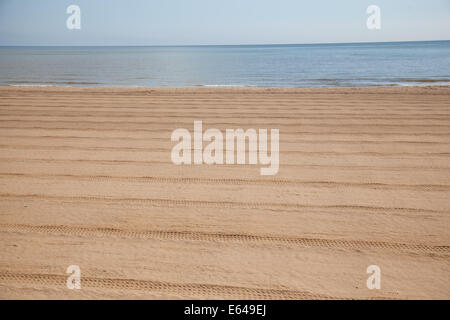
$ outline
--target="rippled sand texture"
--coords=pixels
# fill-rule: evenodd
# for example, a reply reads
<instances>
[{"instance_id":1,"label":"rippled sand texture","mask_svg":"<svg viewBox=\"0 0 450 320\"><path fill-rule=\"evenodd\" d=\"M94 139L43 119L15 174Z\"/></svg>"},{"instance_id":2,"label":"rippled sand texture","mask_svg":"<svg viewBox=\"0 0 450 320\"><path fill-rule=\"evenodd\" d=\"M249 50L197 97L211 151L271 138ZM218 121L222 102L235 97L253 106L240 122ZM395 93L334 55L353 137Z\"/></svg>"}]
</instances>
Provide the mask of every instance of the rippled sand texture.
<instances>
[{"instance_id":1,"label":"rippled sand texture","mask_svg":"<svg viewBox=\"0 0 450 320\"><path fill-rule=\"evenodd\" d=\"M3 86L0 90L0 298L17 298L219 298L282 299L365 298L450 298L450 87L269 89L28 88ZM259 165L177 166L170 162L171 132L179 127L193 130L193 120L203 120L203 128L280 128L280 170L277 176L259 176ZM79 264L82 275L82 290L66 289L66 267ZM366 267L377 264L381 269L381 290L367 290Z\"/></svg>"}]
</instances>

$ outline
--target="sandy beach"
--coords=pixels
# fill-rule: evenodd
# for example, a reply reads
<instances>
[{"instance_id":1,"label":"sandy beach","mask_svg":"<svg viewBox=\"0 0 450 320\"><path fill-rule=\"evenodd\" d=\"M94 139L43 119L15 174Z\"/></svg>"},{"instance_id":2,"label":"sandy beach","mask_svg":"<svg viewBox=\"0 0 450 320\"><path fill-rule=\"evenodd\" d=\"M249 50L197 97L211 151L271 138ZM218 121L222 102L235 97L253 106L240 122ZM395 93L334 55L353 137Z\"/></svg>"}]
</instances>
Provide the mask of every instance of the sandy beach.
<instances>
[{"instance_id":1,"label":"sandy beach","mask_svg":"<svg viewBox=\"0 0 450 320\"><path fill-rule=\"evenodd\" d=\"M0 87L0 299L130 299L367 299L371 298L408 299L450 299L450 87L424 87L264 89L219 89L201 88L179 89L126 88ZM277 176L261 176L257 165L174 165L171 161L171 132L178 128L192 129L194 120L202 120L204 128L278 128L280 132L280 166ZM81 290L66 289L66 268L77 264L81 269ZM378 265L381 270L381 290L369 290L366 286L368 265Z\"/></svg>"}]
</instances>

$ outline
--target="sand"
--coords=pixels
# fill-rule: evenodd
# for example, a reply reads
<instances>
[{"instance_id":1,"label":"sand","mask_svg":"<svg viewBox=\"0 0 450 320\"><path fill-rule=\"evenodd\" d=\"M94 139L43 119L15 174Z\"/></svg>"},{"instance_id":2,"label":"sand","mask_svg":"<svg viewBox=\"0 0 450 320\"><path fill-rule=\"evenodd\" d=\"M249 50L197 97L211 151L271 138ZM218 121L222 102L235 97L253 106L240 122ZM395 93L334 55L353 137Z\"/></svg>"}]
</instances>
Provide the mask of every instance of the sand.
<instances>
[{"instance_id":1,"label":"sand","mask_svg":"<svg viewBox=\"0 0 450 320\"><path fill-rule=\"evenodd\" d=\"M0 298L47 299L128 298L143 299L340 299L353 298L424 299L450 298L450 87L255 89L54 88L0 87ZM256 165L203 165L177 166L171 163L171 132L178 128L192 129L194 120L202 120L204 128L278 128L280 132L280 170L276 176L261 176ZM77 264L81 269L81 290L66 289L66 267ZM368 265L378 265L381 270L381 290L369 290L366 286Z\"/></svg>"}]
</instances>

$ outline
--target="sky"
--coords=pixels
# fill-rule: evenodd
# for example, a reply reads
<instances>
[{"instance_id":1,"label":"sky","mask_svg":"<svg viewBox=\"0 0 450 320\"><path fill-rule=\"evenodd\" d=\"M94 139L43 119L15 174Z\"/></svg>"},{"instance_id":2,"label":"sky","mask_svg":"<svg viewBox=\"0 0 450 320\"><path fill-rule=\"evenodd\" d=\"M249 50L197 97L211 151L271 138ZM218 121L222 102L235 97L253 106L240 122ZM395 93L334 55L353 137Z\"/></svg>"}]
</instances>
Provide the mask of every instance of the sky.
<instances>
[{"instance_id":1,"label":"sky","mask_svg":"<svg viewBox=\"0 0 450 320\"><path fill-rule=\"evenodd\" d=\"M307 0L111 0L0 0L0 45L98 45L204 45L314 43L399 41L450 40L450 0ZM369 16L366 12L368 5L378 5L381 10L381 30L369 30L366 25L366 21ZM73 4L81 8L81 29L69 30L66 26L66 21L69 16L66 12L67 7Z\"/></svg>"}]
</instances>

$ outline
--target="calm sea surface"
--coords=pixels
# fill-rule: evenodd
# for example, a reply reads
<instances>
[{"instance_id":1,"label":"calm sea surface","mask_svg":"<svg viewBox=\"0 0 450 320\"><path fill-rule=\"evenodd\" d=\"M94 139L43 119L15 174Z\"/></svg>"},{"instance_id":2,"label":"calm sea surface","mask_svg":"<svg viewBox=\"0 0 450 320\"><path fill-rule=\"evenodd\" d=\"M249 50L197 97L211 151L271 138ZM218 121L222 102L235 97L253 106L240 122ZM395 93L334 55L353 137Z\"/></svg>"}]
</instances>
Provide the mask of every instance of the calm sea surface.
<instances>
[{"instance_id":1,"label":"calm sea surface","mask_svg":"<svg viewBox=\"0 0 450 320\"><path fill-rule=\"evenodd\" d=\"M167 87L221 86L292 87L327 86L352 86L450 84L450 41L421 42L346 44L210 46L150 47L0 47L0 85L49 85L72 86L144 86Z\"/></svg>"}]
</instances>

